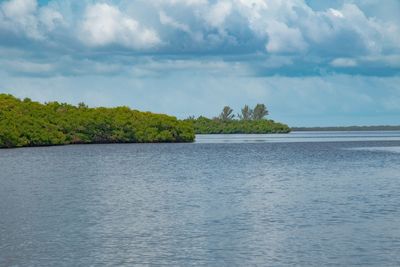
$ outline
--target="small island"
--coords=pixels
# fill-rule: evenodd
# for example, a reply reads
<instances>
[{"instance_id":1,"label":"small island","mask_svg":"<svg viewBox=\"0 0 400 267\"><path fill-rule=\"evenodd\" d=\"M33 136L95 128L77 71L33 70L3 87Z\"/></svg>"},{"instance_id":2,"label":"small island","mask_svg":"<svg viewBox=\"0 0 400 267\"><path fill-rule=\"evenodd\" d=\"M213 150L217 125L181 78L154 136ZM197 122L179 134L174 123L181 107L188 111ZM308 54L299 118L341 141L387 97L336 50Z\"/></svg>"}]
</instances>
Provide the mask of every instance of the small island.
<instances>
[{"instance_id":1,"label":"small island","mask_svg":"<svg viewBox=\"0 0 400 267\"><path fill-rule=\"evenodd\" d=\"M32 101L28 98L22 100L6 94L0 94L0 148L7 148L33 146L41 146L75 144L108 143L146 143L169 142L194 142L195 134L191 124L171 116L133 110L127 107L106 108L102 107L96 108L90 108L82 102L77 106L62 103L52 102L43 104Z\"/></svg>"},{"instance_id":2,"label":"small island","mask_svg":"<svg viewBox=\"0 0 400 267\"><path fill-rule=\"evenodd\" d=\"M172 116L147 112L143 112L126 107L104 108L106 107L89 108L85 103L80 103L76 106L64 103L50 102L43 104L27 98L22 100L8 94L0 94L0 148L4 148L80 144L117 143L150 143L173 142L193 142L196 134L249 134L286 133L290 132L290 128L286 125L267 119L268 111L264 104L257 104L252 110L246 105L236 119L232 109L226 106L218 117L211 119L201 116L196 119L192 117L184 120L180 120Z\"/></svg>"},{"instance_id":3,"label":"small island","mask_svg":"<svg viewBox=\"0 0 400 267\"><path fill-rule=\"evenodd\" d=\"M233 109L228 106L225 106L219 116L211 119L201 116L197 118L191 117L185 120L193 125L196 134L259 134L282 133L289 133L291 130L288 125L277 122L266 118L269 112L265 104L257 104L252 110L247 104L242 108L240 113L235 116Z\"/></svg>"}]
</instances>

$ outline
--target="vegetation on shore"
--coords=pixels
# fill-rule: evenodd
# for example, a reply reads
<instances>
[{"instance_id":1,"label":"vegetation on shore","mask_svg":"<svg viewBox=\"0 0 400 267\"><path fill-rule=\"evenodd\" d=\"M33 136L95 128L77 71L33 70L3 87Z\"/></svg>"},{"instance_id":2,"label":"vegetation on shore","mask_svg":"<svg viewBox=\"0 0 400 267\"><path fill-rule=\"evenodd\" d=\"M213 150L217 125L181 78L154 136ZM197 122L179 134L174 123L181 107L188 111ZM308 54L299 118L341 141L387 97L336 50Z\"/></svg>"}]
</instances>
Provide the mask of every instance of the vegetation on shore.
<instances>
[{"instance_id":1,"label":"vegetation on shore","mask_svg":"<svg viewBox=\"0 0 400 267\"><path fill-rule=\"evenodd\" d=\"M197 118L191 117L185 120L192 124L197 135L198 134L256 134L279 133L286 133L290 132L290 128L287 125L270 120L265 118L269 113L265 105L263 104L257 104L252 110L247 104L241 109L241 113L235 116L232 109L228 106L224 107L220 115L211 119L201 116Z\"/></svg>"},{"instance_id":2,"label":"vegetation on shore","mask_svg":"<svg viewBox=\"0 0 400 267\"><path fill-rule=\"evenodd\" d=\"M157 142L194 142L195 135L192 125L187 122L178 120L175 117L147 112L142 112L125 107L107 108L90 108L82 103L76 106L63 103L53 102L43 104L26 99L22 100L6 94L0 94L0 148L33 146L98 143L134 143Z\"/></svg>"}]
</instances>

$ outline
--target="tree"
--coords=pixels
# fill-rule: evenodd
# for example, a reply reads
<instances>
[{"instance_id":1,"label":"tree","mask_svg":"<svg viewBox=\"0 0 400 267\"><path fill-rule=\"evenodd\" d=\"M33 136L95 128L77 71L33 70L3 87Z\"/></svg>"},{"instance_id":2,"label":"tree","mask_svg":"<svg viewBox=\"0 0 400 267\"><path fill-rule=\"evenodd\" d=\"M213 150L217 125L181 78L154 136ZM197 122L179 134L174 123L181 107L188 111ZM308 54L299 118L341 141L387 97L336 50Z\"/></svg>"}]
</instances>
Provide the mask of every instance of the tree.
<instances>
[{"instance_id":1,"label":"tree","mask_svg":"<svg viewBox=\"0 0 400 267\"><path fill-rule=\"evenodd\" d=\"M222 111L220 115L219 114L219 119L223 121L228 121L233 119L235 115L231 113L233 113L233 108L232 110L229 106L225 106Z\"/></svg>"},{"instance_id":2,"label":"tree","mask_svg":"<svg viewBox=\"0 0 400 267\"><path fill-rule=\"evenodd\" d=\"M241 109L241 114L238 114L238 117L242 120L251 120L253 112L253 110L248 107L250 106L246 105Z\"/></svg>"},{"instance_id":3,"label":"tree","mask_svg":"<svg viewBox=\"0 0 400 267\"><path fill-rule=\"evenodd\" d=\"M79 102L78 104L78 108L83 109L88 108L88 106L83 102Z\"/></svg>"},{"instance_id":4,"label":"tree","mask_svg":"<svg viewBox=\"0 0 400 267\"><path fill-rule=\"evenodd\" d=\"M269 113L265 105L263 104L257 104L253 110L252 118L255 120L260 120L265 119L263 118L269 114Z\"/></svg>"}]
</instances>

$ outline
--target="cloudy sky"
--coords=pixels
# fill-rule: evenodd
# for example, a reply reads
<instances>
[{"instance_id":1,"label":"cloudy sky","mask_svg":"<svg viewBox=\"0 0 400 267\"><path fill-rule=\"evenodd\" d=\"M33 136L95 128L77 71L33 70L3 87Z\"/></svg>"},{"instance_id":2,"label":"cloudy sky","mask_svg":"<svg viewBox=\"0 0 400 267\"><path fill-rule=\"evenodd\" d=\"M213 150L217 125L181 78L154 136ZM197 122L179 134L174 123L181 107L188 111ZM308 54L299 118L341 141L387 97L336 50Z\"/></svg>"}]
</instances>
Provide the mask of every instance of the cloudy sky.
<instances>
[{"instance_id":1,"label":"cloudy sky","mask_svg":"<svg viewBox=\"0 0 400 267\"><path fill-rule=\"evenodd\" d=\"M56 100L75 104L82 101L92 106L108 106L125 105L138 109L171 114L181 118L191 115L216 116L224 105L229 105L237 111L245 104L266 103L273 119L285 122L292 126L400 124L400 0L334 0L330 1L306 0L123 0L116 1L72 0L0 0L0 91L41 101Z\"/></svg>"}]
</instances>

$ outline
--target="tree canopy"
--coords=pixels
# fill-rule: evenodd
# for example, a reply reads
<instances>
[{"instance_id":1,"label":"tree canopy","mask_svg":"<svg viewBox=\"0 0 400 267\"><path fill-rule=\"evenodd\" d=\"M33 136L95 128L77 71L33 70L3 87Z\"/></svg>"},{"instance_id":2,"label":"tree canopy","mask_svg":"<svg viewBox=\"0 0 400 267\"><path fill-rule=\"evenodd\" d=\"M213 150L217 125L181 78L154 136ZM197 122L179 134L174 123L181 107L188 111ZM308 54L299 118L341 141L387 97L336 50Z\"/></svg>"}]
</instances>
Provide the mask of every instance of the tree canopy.
<instances>
[{"instance_id":1,"label":"tree canopy","mask_svg":"<svg viewBox=\"0 0 400 267\"><path fill-rule=\"evenodd\" d=\"M290 132L290 128L286 125L275 121L266 119L266 117L269 113L266 106L263 104L258 104L252 109L246 104L241 110L241 114L238 114L238 119L234 119L233 111L229 106L225 106L219 116L213 119L211 119L201 116L197 118L190 117L186 120L192 124L197 134L236 134L234 133L253 134L278 133L286 133Z\"/></svg>"},{"instance_id":2,"label":"tree canopy","mask_svg":"<svg viewBox=\"0 0 400 267\"><path fill-rule=\"evenodd\" d=\"M44 104L32 101L27 98L21 100L10 95L0 94L0 147L6 148L11 147L33 146L92 143L170 142L193 142L195 137L193 128L190 123L178 120L175 117L147 112L142 112L125 107L107 108L90 108L82 102L75 106L64 103L52 102Z\"/></svg>"}]
</instances>

